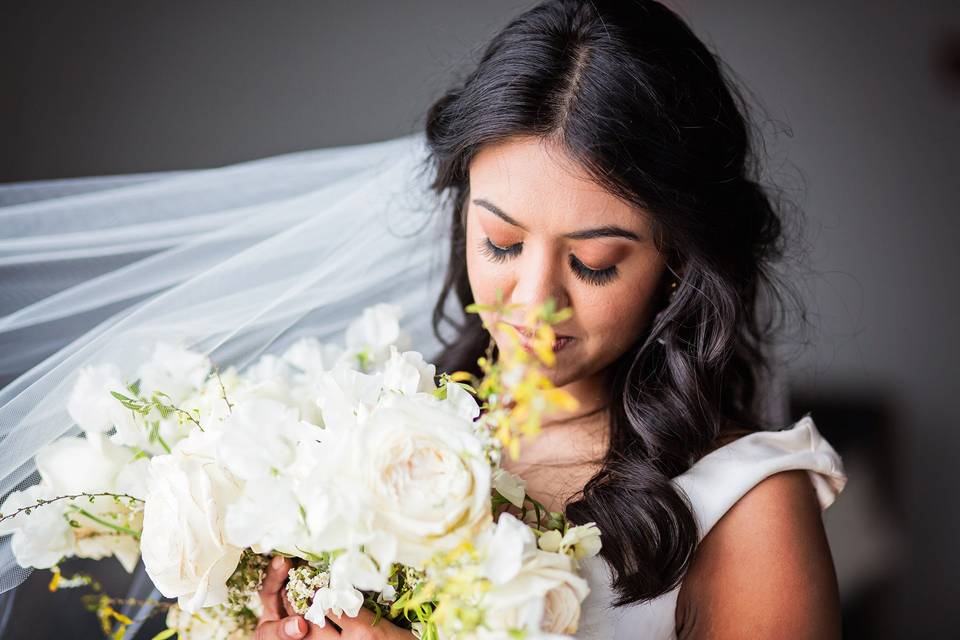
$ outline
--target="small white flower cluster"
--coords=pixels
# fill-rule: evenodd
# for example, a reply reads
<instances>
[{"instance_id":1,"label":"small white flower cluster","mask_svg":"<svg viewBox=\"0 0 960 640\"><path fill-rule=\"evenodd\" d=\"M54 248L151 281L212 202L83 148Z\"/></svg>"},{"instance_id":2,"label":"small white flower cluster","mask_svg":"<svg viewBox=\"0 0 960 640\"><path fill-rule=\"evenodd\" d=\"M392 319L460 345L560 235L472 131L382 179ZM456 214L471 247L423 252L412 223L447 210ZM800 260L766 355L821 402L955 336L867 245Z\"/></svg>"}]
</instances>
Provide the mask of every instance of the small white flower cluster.
<instances>
[{"instance_id":1,"label":"small white flower cluster","mask_svg":"<svg viewBox=\"0 0 960 640\"><path fill-rule=\"evenodd\" d=\"M73 492L125 492L143 499L142 511L123 506L121 530L140 534L92 540L87 534L119 517L96 501L97 513L70 526L70 501L40 507L35 515L22 514L0 524L0 533L14 533L13 549L21 566L49 567L70 554L92 557L112 552L130 567L140 552L150 577L164 596L179 599L167 622L185 638L235 638L243 625L229 626L232 579L243 556L280 552L305 562L290 573L287 591L297 610L322 627L328 611L355 617L369 595L386 610L407 603L415 585L432 580L439 597L456 599L438 632L442 637L506 638L522 630L530 639L575 633L588 585L577 573L577 561L599 551L599 531L588 526L541 532L505 512L494 521L492 497L495 492L520 509L526 499L524 481L500 468L499 444L481 424L476 398L454 381L437 388L435 366L407 347L410 339L400 328L400 307L383 303L369 308L347 328L345 347L303 337L280 355L266 354L245 370L214 372L207 356L161 342L130 385L110 363L81 370L68 409L87 437L56 442L37 456L43 484L11 495L2 508L7 513L43 496ZM448 596L445 582L466 577L474 579L475 591Z\"/></svg>"},{"instance_id":2,"label":"small white flower cluster","mask_svg":"<svg viewBox=\"0 0 960 640\"><path fill-rule=\"evenodd\" d=\"M308 611L312 599L317 590L330 586L330 576L329 572L319 570L309 565L303 565L299 567L291 568L288 573L288 580L286 586L287 598L294 610L299 614L303 615Z\"/></svg>"},{"instance_id":3,"label":"small white flower cluster","mask_svg":"<svg viewBox=\"0 0 960 640\"><path fill-rule=\"evenodd\" d=\"M249 627L241 623L233 614L232 610L224 605L212 606L193 613L184 611L177 606L173 606L168 610L165 622L169 629L177 629L177 640L248 640L254 636Z\"/></svg>"}]
</instances>

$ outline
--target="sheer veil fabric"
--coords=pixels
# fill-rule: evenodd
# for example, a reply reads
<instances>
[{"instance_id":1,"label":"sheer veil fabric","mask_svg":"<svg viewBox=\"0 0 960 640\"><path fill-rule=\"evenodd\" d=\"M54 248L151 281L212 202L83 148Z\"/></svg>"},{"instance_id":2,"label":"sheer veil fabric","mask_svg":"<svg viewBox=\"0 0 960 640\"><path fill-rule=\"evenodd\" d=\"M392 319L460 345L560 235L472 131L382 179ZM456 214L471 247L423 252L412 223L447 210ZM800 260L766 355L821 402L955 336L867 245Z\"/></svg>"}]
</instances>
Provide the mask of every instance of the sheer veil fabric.
<instances>
[{"instance_id":1,"label":"sheer veil fabric","mask_svg":"<svg viewBox=\"0 0 960 640\"><path fill-rule=\"evenodd\" d=\"M205 352L217 366L243 366L267 352L280 351L303 335L340 342L345 326L367 306L383 301L402 305L403 326L426 358L436 357L440 345L430 328L431 311L442 283L449 244L440 199L430 191L422 132L384 141L294 153L214 169L46 181L0 185L0 377L6 384L0 391L0 496L38 481L33 457L42 446L64 435L80 433L65 410L76 372L84 365L111 362L130 375L149 354L155 340L163 339ZM18 586L30 573L17 566L7 537L0 539L0 594Z\"/></svg>"},{"instance_id":2,"label":"sheer veil fabric","mask_svg":"<svg viewBox=\"0 0 960 640\"><path fill-rule=\"evenodd\" d=\"M0 184L0 405L0 497L38 481L33 457L41 447L64 435L80 433L65 410L69 392L81 366L110 362L129 375L148 357L154 341L163 339L205 352L218 366L243 366L267 352L280 352L303 335L339 341L347 324L369 305L389 301L403 307L403 328L411 335L413 348L432 361L442 346L431 330L431 312L442 285L449 248L448 203L428 189L427 151L423 131L384 141L299 152L212 169ZM7 536L0 540L0 593L5 597L30 574L16 565ZM141 567L128 597L158 597ZM769 413L772 424L783 424L781 407L772 404ZM127 607L128 616L145 612ZM4 616L0 605L0 634Z\"/></svg>"}]
</instances>

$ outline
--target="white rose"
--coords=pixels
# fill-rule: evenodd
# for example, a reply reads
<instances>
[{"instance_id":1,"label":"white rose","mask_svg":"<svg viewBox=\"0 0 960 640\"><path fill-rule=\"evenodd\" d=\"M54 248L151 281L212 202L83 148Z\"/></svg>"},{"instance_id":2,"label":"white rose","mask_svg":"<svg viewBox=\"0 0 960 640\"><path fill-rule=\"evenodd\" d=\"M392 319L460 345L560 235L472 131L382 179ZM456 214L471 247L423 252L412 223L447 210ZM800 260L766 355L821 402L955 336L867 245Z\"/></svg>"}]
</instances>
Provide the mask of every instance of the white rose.
<instances>
[{"instance_id":1,"label":"white rose","mask_svg":"<svg viewBox=\"0 0 960 640\"><path fill-rule=\"evenodd\" d=\"M439 406L403 396L393 396L385 399L355 431L356 441L344 451L348 457L345 470L357 485L353 492L367 498L383 529L396 536L399 544L397 561L417 568L436 551L453 548L465 538L470 539L492 521L490 464L485 459L482 444L472 431L471 424Z\"/></svg>"},{"instance_id":2,"label":"white rose","mask_svg":"<svg viewBox=\"0 0 960 640\"><path fill-rule=\"evenodd\" d=\"M589 592L589 583L575 573L572 559L567 555L543 551L537 547L535 535L530 528L509 513L503 513L495 526L481 536L484 558L484 573L493 586L484 596L480 606L484 611L484 624L492 630L524 630L551 633L571 634L576 632L579 623L581 604Z\"/></svg>"},{"instance_id":3,"label":"white rose","mask_svg":"<svg viewBox=\"0 0 960 640\"><path fill-rule=\"evenodd\" d=\"M175 448L172 455L157 456L151 459L149 489L144 510L141 548L147 573L164 597L177 597L182 608L190 612L226 601L227 596L226 581L238 565L241 549L228 543L223 532L224 510L238 497L240 487L230 473L218 465L211 456L201 454L215 447L208 437L196 437L192 435Z\"/></svg>"}]
</instances>

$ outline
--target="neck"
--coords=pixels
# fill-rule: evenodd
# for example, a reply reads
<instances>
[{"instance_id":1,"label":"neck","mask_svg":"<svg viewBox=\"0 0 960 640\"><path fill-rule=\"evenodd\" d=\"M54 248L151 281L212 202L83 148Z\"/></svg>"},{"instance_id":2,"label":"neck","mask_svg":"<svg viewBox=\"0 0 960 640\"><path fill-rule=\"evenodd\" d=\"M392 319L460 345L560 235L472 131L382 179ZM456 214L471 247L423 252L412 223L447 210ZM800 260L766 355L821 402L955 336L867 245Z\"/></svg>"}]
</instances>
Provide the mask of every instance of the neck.
<instances>
[{"instance_id":1,"label":"neck","mask_svg":"<svg viewBox=\"0 0 960 640\"><path fill-rule=\"evenodd\" d=\"M591 420L591 418L599 418L604 415L610 401L610 387L607 374L609 370L603 369L590 376L579 379L558 387L563 391L575 398L578 403L578 407L572 411L558 410L544 414L542 423L545 428Z\"/></svg>"}]
</instances>

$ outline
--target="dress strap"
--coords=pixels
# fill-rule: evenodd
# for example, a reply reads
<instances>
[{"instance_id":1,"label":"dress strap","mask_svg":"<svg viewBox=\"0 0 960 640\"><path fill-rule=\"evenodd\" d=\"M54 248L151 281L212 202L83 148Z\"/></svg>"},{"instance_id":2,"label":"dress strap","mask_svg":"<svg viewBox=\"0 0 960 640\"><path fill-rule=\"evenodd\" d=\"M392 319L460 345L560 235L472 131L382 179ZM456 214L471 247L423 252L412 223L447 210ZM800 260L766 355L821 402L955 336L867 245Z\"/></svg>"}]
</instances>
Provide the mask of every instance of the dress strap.
<instances>
[{"instance_id":1,"label":"dress strap","mask_svg":"<svg viewBox=\"0 0 960 640\"><path fill-rule=\"evenodd\" d=\"M766 478L781 471L801 469L807 470L822 510L831 505L845 486L846 478L841 458L819 432L810 416L806 416L782 430L753 432L723 446L702 457L689 470L673 479L674 484L688 496L702 539L729 509L752 488ZM608 640L611 626L614 630L612 640L631 640L636 637L651 640L675 640L675 615L680 586L651 600L622 608L611 608L612 593L607 582L610 578L609 567L594 557L597 563L589 567L592 592L584 604L585 624L576 637L586 640Z\"/></svg>"},{"instance_id":2,"label":"dress strap","mask_svg":"<svg viewBox=\"0 0 960 640\"><path fill-rule=\"evenodd\" d=\"M761 431L746 435L705 455L686 472L672 480L689 498L703 538L728 510L746 493L765 478L781 471L800 469L807 470L822 510L830 506L844 487L847 479L840 456L818 431L812 418L808 414L789 427L778 431Z\"/></svg>"}]
</instances>

